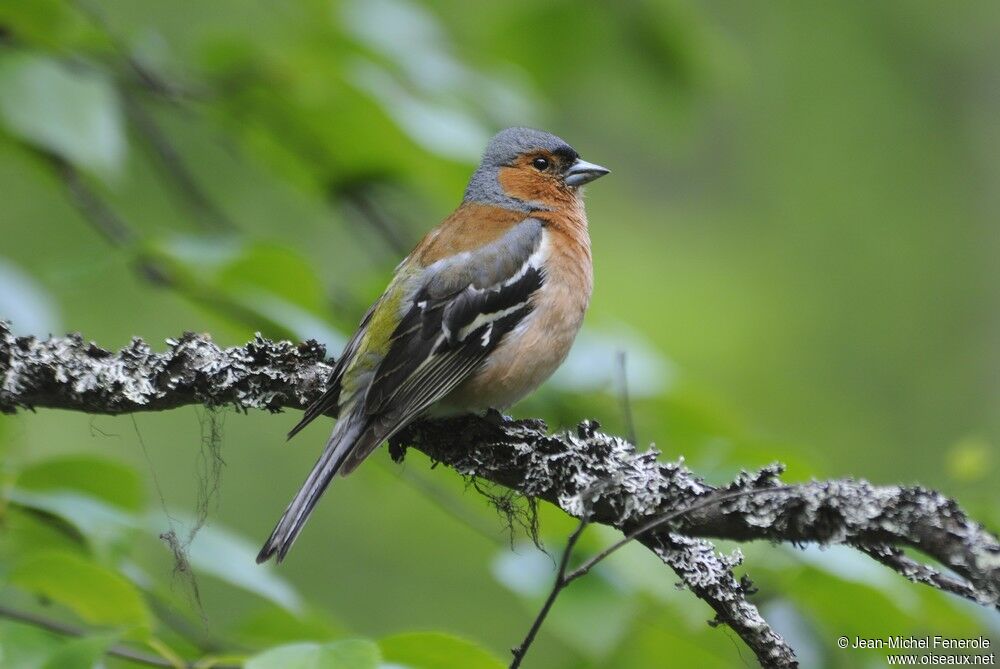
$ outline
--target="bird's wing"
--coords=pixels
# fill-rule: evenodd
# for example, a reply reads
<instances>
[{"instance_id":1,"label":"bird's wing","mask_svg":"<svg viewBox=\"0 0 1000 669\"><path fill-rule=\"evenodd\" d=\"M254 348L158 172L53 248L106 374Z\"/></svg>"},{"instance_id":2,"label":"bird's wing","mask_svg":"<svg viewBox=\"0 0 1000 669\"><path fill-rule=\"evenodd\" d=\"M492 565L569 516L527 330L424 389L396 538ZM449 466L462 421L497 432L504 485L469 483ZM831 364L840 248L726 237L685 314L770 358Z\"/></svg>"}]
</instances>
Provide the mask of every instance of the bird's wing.
<instances>
[{"instance_id":1,"label":"bird's wing","mask_svg":"<svg viewBox=\"0 0 1000 669\"><path fill-rule=\"evenodd\" d=\"M381 299L374 303L364 315L357 329L344 348L341 355L336 362L328 380L324 393L305 410L301 419L288 433L287 439L290 439L321 415L336 415L339 410L342 378L349 363L354 357L367 330L373 314L380 304Z\"/></svg>"},{"instance_id":2,"label":"bird's wing","mask_svg":"<svg viewBox=\"0 0 1000 669\"><path fill-rule=\"evenodd\" d=\"M323 396L310 405L288 435L289 439L321 415L335 415L360 387L367 387L364 416L377 416L380 424L405 423L460 383L530 310L529 297L542 283L543 228L540 220L528 218L515 225L504 236L476 250L465 252L438 262L403 281L394 281L384 295L369 309L335 365ZM398 310L402 317L395 329L383 327L391 310ZM353 377L371 376L370 385ZM472 332L476 331L480 342L477 346ZM376 359L374 375L369 367Z\"/></svg>"},{"instance_id":3,"label":"bird's wing","mask_svg":"<svg viewBox=\"0 0 1000 669\"><path fill-rule=\"evenodd\" d=\"M368 424L338 468L343 475L349 473L378 446L473 374L484 360L533 308L531 297L544 283L544 258L547 251L543 225L538 219L528 218L515 225L502 237L474 251L464 252L432 264L422 271L415 282L416 287L400 305L402 318L390 336L385 355L374 372L363 396L359 413Z\"/></svg>"},{"instance_id":4,"label":"bird's wing","mask_svg":"<svg viewBox=\"0 0 1000 669\"><path fill-rule=\"evenodd\" d=\"M474 251L462 253L429 266L422 274L419 287L403 305L403 317L391 337L387 353L377 369L364 398L365 411L368 416L379 417L383 424L404 424L446 394L472 373L478 365L532 309L531 297L544 282L544 231L540 220L528 218L513 227L501 238Z\"/></svg>"}]
</instances>

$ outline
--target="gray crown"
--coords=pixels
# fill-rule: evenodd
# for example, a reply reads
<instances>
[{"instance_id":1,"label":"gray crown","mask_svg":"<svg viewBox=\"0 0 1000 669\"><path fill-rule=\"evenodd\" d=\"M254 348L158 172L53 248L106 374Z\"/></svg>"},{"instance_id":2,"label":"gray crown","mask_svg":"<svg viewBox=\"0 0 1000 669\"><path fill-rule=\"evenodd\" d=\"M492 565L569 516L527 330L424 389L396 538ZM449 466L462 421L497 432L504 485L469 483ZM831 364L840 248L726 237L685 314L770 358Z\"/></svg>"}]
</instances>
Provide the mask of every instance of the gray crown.
<instances>
[{"instance_id":1,"label":"gray crown","mask_svg":"<svg viewBox=\"0 0 1000 669\"><path fill-rule=\"evenodd\" d=\"M493 205L528 212L545 208L542 205L513 198L504 193L498 181L499 169L514 162L518 156L531 151L546 150L555 153L567 153L577 156L576 151L561 138L546 132L529 128L513 127L500 131L488 143L479 166L471 177L464 196L465 201Z\"/></svg>"}]
</instances>

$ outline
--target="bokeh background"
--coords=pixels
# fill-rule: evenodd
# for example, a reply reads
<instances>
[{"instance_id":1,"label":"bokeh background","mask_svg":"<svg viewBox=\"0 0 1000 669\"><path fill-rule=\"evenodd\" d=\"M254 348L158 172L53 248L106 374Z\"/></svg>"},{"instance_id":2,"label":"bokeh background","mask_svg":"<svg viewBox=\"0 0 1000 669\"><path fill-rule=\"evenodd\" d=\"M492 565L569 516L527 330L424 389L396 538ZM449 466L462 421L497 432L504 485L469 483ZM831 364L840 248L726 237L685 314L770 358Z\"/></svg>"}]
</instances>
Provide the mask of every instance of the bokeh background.
<instances>
[{"instance_id":1,"label":"bokeh background","mask_svg":"<svg viewBox=\"0 0 1000 669\"><path fill-rule=\"evenodd\" d=\"M515 123L550 129L614 173L588 189L597 285L583 335L563 371L513 413L546 418L555 430L595 417L606 429L635 436L719 483L744 468L785 461L789 480L845 476L939 487L992 527L1000 526L1000 228L1000 3L848 0L839 3L688 1L466 3L455 0L253 1L7 0L0 7L0 312L21 335L77 331L109 348L140 336L156 344L187 330L209 332L222 344L240 344L253 335L321 340L333 355L411 244L453 208L487 138ZM418 649L439 648L460 666L494 666L523 635L552 577L553 564L460 478L413 453L398 467L381 450L354 475L331 488L290 557L279 569L251 567L251 557L311 465L330 425L316 425L287 446L283 436L297 416L242 415L224 408L111 418L46 411L0 418L0 571L2 600L96 626L134 624L185 657L252 652L296 640L381 639L384 660L421 668ZM836 650L836 636L901 634L1000 635L999 615L913 585L849 551L750 545L745 570L761 589L754 599L810 667L882 666L882 653ZM754 660L733 634L704 624L710 612L639 548L624 552L564 593L525 664L536 667L744 666ZM75 645L5 621L0 626L4 666L41 666L59 652L93 660L109 639ZM556 553L573 524L551 509L540 510L543 544ZM172 527L181 542L204 523L185 554L197 578L175 570L172 550L155 535ZM585 554L615 539L595 528L581 546ZM413 631L455 634L485 650L439 636L399 637ZM85 596L63 581L102 581Z\"/></svg>"}]
</instances>

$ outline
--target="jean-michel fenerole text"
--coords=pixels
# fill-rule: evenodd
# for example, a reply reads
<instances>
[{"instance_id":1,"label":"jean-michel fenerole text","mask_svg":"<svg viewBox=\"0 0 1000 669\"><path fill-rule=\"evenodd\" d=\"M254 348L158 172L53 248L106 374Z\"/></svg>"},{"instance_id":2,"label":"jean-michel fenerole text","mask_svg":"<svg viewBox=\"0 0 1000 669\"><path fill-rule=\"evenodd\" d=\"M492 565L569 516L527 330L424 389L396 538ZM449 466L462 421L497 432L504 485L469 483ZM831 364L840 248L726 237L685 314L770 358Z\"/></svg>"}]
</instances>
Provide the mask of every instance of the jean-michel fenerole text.
<instances>
[{"instance_id":1,"label":"jean-michel fenerole text","mask_svg":"<svg viewBox=\"0 0 1000 669\"><path fill-rule=\"evenodd\" d=\"M879 638L854 637L851 644L851 648L856 649L935 649L939 650L980 649L988 649L991 645L991 640L983 636L967 638L957 638L934 635L935 636L890 636Z\"/></svg>"}]
</instances>

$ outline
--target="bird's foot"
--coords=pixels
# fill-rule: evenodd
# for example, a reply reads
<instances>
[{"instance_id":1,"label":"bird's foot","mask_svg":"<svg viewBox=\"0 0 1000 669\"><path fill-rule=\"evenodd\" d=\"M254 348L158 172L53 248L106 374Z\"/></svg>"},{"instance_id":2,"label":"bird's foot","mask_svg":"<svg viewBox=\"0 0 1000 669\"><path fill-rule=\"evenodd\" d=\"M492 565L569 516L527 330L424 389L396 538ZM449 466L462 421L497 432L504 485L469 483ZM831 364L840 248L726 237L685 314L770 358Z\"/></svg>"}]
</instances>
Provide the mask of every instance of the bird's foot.
<instances>
[{"instance_id":1,"label":"bird's foot","mask_svg":"<svg viewBox=\"0 0 1000 669\"><path fill-rule=\"evenodd\" d=\"M504 414L496 408L488 408L483 415L479 416L478 417L485 422L495 427L499 427L509 423L514 422L515 419L511 416Z\"/></svg>"}]
</instances>

